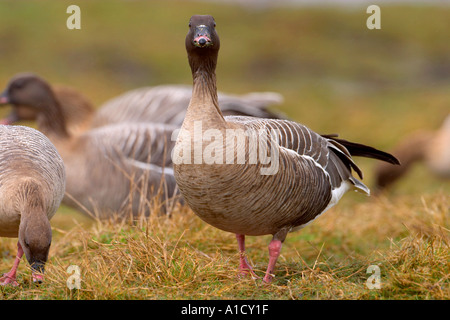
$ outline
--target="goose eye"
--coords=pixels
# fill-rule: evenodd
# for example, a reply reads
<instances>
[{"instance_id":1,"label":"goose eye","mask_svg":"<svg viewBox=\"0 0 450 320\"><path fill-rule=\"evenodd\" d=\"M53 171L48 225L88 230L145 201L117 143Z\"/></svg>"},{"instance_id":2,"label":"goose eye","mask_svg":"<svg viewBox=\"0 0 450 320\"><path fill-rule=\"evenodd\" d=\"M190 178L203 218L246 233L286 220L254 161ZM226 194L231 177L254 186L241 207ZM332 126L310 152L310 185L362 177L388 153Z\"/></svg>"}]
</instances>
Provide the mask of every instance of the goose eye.
<instances>
[{"instance_id":1,"label":"goose eye","mask_svg":"<svg viewBox=\"0 0 450 320\"><path fill-rule=\"evenodd\" d=\"M20 81L16 81L18 82L14 82L12 86L13 88L18 89L22 88L24 85L24 83Z\"/></svg>"},{"instance_id":2,"label":"goose eye","mask_svg":"<svg viewBox=\"0 0 450 320\"><path fill-rule=\"evenodd\" d=\"M189 28L191 28L191 23L189 23Z\"/></svg>"}]
</instances>

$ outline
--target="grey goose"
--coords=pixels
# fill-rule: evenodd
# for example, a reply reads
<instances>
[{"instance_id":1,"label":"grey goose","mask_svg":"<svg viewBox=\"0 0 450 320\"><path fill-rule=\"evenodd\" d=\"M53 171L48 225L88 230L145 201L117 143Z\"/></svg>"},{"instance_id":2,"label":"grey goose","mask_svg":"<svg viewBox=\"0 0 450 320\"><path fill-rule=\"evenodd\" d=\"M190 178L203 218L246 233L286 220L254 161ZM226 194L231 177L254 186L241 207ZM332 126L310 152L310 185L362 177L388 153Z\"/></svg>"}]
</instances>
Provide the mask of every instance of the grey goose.
<instances>
[{"instance_id":1,"label":"grey goose","mask_svg":"<svg viewBox=\"0 0 450 320\"><path fill-rule=\"evenodd\" d=\"M14 117L16 121L31 115L36 119L38 129L52 141L65 163L67 176L66 193L62 203L99 218L106 218L112 215L128 216L131 212L133 216L143 213L150 214L150 200L157 197L161 198L162 209L168 209L177 193L176 185L170 165L171 136L175 127L166 124L152 123L118 123L74 133L75 130L69 130L63 109L50 85L40 77L30 74L20 74L11 79L1 98L2 104L12 104Z\"/></svg>"},{"instance_id":2,"label":"grey goose","mask_svg":"<svg viewBox=\"0 0 450 320\"><path fill-rule=\"evenodd\" d=\"M182 196L193 212L206 222L219 229L236 234L239 247L241 272L255 274L245 257L245 236L273 235L269 248L269 262L263 281L271 282L276 262L283 242L289 232L302 228L338 202L347 190L356 190L369 195L369 189L351 174L352 169L362 178L362 173L352 159L352 155L374 158L398 164L397 159L391 155L367 146L340 139L332 135L322 136L298 123L285 120L232 116L224 117L219 107L218 102L215 71L220 45L214 19L210 16L195 15L191 17L185 43L193 78L193 93L173 152L174 174ZM262 156L271 150L272 160L278 162L278 170L270 171L270 163L263 161L254 161L255 150L264 146ZM266 136L257 148L254 138ZM246 157L243 162L242 151ZM232 138L226 139L230 133Z\"/></svg>"},{"instance_id":3,"label":"grey goose","mask_svg":"<svg viewBox=\"0 0 450 320\"><path fill-rule=\"evenodd\" d=\"M17 268L24 253L32 269L33 281L38 282L42 281L45 265L47 261L52 238L50 220L55 214L60 205L65 189L65 169L62 159L53 145L43 134L34 129L21 126L10 126L0 125L0 237L18 237L17 247L18 251L12 269L7 273L0 277L0 285L18 285L16 278Z\"/></svg>"}]
</instances>

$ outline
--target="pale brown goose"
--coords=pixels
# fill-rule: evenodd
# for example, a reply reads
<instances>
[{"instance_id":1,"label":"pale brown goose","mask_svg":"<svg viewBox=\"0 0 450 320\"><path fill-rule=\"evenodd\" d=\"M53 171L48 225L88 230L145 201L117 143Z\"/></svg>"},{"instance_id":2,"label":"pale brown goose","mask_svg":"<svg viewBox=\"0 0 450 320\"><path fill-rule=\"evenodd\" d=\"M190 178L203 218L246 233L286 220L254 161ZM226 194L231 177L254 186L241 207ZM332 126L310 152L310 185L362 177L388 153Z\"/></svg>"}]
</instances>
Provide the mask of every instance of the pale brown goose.
<instances>
[{"instance_id":1,"label":"pale brown goose","mask_svg":"<svg viewBox=\"0 0 450 320\"><path fill-rule=\"evenodd\" d=\"M23 253L32 267L33 281L41 281L51 244L52 236L50 221L59 207L64 194L65 186L65 171L63 162L56 149L48 139L40 132L31 128L19 126L10 126L0 125L0 237L18 237L17 247L18 251L13 267L9 272L0 277L0 285L6 284L17 285L16 278L17 269Z\"/></svg>"},{"instance_id":2,"label":"pale brown goose","mask_svg":"<svg viewBox=\"0 0 450 320\"><path fill-rule=\"evenodd\" d=\"M17 116L16 120L20 120L20 114L35 114L38 127L53 142L65 163L67 176L66 195L62 201L66 204L93 214L101 218L117 213L131 212L135 215L144 212L148 213L149 208L146 201L156 195L161 185L162 199L167 200L173 197L176 191L176 185L170 165L171 135L174 128L168 125L148 123L130 124L116 124L90 130L74 135L69 132L59 103L51 87L41 78L28 74L13 77L3 95L3 102L11 104L14 109L13 113Z\"/></svg>"},{"instance_id":3,"label":"pale brown goose","mask_svg":"<svg viewBox=\"0 0 450 320\"><path fill-rule=\"evenodd\" d=\"M448 115L440 128L434 131L425 131L423 130L414 132L406 136L391 152L399 159L402 164L401 166L390 166L381 162L375 169L375 187L380 191L392 185L407 174L414 164L419 163L423 163L434 176L444 179L450 179L450 115Z\"/></svg>"},{"instance_id":4,"label":"pale brown goose","mask_svg":"<svg viewBox=\"0 0 450 320\"><path fill-rule=\"evenodd\" d=\"M214 19L210 16L196 16L191 18L185 43L194 83L192 97L181 130L178 135L173 155L175 177L182 195L191 208L201 219L218 228L236 234L240 252L240 266L243 272L253 272L245 257L245 236L272 234L273 238L269 245L269 262L264 281L270 282L275 265L287 233L303 227L338 202L345 192L353 189L369 194L369 189L350 174L353 168L361 178L362 173L351 158L352 154L381 159L393 163L399 163L393 156L370 147L334 138L320 136L301 124L285 120L262 119L247 117L223 117L218 105L215 71L220 43L216 32ZM268 163L262 158L255 161L254 154L257 149L265 151L258 156L271 155ZM261 138L264 143L256 146L254 142Z\"/></svg>"}]
</instances>

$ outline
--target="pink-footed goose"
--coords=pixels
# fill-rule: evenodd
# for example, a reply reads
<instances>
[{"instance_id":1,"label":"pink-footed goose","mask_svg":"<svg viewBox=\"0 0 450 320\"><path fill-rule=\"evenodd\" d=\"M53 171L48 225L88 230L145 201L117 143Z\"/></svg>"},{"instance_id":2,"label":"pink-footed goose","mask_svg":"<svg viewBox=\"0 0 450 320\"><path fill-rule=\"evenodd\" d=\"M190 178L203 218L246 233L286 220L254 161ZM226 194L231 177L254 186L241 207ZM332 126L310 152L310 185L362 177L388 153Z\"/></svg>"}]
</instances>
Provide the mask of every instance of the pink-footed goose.
<instances>
[{"instance_id":1,"label":"pink-footed goose","mask_svg":"<svg viewBox=\"0 0 450 320\"><path fill-rule=\"evenodd\" d=\"M47 260L52 238L52 233L49 220L53 217L59 206L63 197L65 188L65 171L63 162L55 147L43 134L36 130L29 127L0 125L0 237L18 237L17 247L18 251L13 267L9 272L0 277L0 285L17 285L16 276L17 269L22 256L25 255L31 267L34 281L42 281L45 264Z\"/></svg>"},{"instance_id":2,"label":"pink-footed goose","mask_svg":"<svg viewBox=\"0 0 450 320\"><path fill-rule=\"evenodd\" d=\"M123 214L131 212L135 215L149 212L148 200L159 194L163 201L172 199L177 189L170 164L171 134L175 127L169 125L152 123L114 124L89 130L76 134L70 134L62 109L51 87L40 77L29 74L20 74L12 79L3 94L1 102L10 104L14 107L15 120L20 120L23 114L35 114L38 129L46 135L56 147L65 164L67 177L66 192L63 203L102 218L115 214Z\"/></svg>"},{"instance_id":3,"label":"pink-footed goose","mask_svg":"<svg viewBox=\"0 0 450 320\"><path fill-rule=\"evenodd\" d=\"M270 283L275 265L287 233L302 228L338 202L347 190L357 190L369 195L369 189L350 174L353 168L361 178L362 173L351 158L351 154L379 159L393 163L399 163L393 156L373 148L328 136L321 136L302 125L291 121L234 116L224 117L218 107L215 71L220 43L216 32L214 19L210 16L196 16L191 18L185 43L194 83L192 97L173 152L174 174L182 195L195 214L208 223L220 229L236 234L240 253L240 266L242 273L253 272L245 257L245 235L254 236L272 234L273 238L269 245L269 264L263 280ZM255 162L255 150L264 150ZM269 153L272 157L269 162L263 160ZM256 147L256 141L264 141Z\"/></svg>"},{"instance_id":4,"label":"pink-footed goose","mask_svg":"<svg viewBox=\"0 0 450 320\"><path fill-rule=\"evenodd\" d=\"M391 152L401 161L402 166L390 166L384 163L380 163L375 170L375 187L380 191L391 186L398 180L405 176L414 164L422 162L434 176L444 179L450 179L450 115L448 115L439 129L434 131L425 131L423 130L414 132L406 136Z\"/></svg>"}]
</instances>

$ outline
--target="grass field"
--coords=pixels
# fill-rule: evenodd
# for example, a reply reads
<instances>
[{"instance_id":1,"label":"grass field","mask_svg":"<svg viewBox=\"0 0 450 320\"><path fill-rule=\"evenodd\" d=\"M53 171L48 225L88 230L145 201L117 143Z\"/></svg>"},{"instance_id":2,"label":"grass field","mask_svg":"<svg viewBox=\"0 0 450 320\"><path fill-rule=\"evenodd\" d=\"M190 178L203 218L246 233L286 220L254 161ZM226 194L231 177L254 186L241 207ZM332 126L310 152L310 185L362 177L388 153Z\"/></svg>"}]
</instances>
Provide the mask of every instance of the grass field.
<instances>
[{"instance_id":1,"label":"grass field","mask_svg":"<svg viewBox=\"0 0 450 320\"><path fill-rule=\"evenodd\" d=\"M267 90L281 93L286 98L279 111L321 133L339 133L341 137L389 150L403 136L414 130L437 128L450 108L450 7L420 6L381 6L381 30L367 30L365 8L317 7L283 8L258 8L185 1L77 1L82 13L81 30L68 30L66 9L73 1L1 1L0 6L0 87L6 86L9 78L18 72L31 71L39 74L53 83L62 83L79 89L97 105L127 90L142 86L172 83L192 83L184 46L188 20L192 14L212 14L216 19L221 45L217 74L219 89L225 92L242 93ZM170 218L155 215L132 222L96 221L63 205L52 221L54 236L44 284L36 286L30 282L31 272L24 260L19 267L18 287L0 287L0 299L368 299L413 300L450 298L450 214L450 182L436 179L418 164L407 177L382 196L366 197L360 194L348 193L339 204L305 229L289 235L283 247L272 284L264 285L258 280L237 277L238 255L235 237L205 224L186 207L177 208ZM262 276L267 265L269 237L248 237L247 253L258 274ZM16 239L1 238L0 243L0 272L7 272L12 265L16 251ZM374 160L356 159L365 173L364 182L370 187L373 183ZM66 269L73 264L80 269L80 289L69 290L67 283L71 276ZM380 288L368 289L369 266L379 266ZM10 109L0 108L0 116L4 116Z\"/></svg>"}]
</instances>

